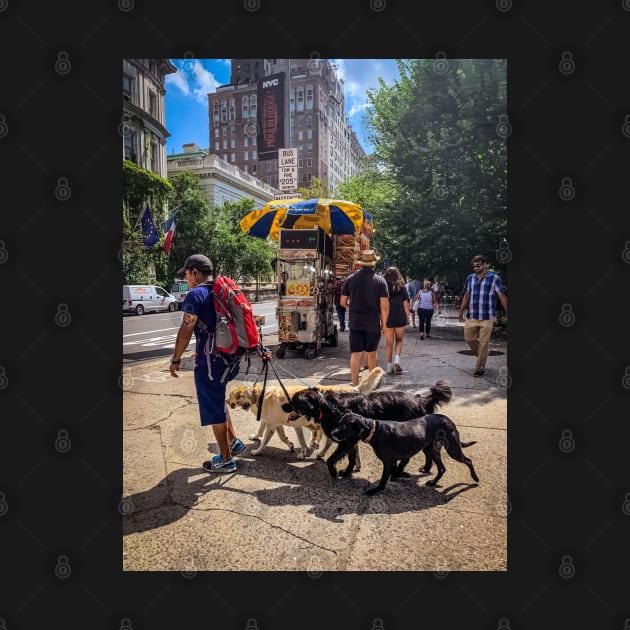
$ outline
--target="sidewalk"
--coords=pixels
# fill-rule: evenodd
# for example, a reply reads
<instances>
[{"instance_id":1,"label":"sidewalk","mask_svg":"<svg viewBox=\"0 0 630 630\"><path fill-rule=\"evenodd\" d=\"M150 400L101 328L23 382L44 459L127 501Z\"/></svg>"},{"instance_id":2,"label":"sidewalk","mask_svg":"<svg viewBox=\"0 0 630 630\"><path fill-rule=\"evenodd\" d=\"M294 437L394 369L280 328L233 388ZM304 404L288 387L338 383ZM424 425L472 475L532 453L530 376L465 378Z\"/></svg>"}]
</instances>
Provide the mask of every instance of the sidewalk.
<instances>
[{"instance_id":1,"label":"sidewalk","mask_svg":"<svg viewBox=\"0 0 630 630\"><path fill-rule=\"evenodd\" d=\"M455 421L463 441L478 440L466 450L480 478L479 485L472 482L467 467L443 454L446 473L434 489L425 485L430 476L418 473L424 455L414 456L407 467L413 478L388 484L383 492L369 498L364 487L380 479L381 465L368 444L360 444L362 468L351 480L331 478L322 459L299 460L274 434L265 452L257 457L248 454L257 425L254 413L237 410L231 412L235 429L248 448L237 458L238 470L235 474L209 474L200 465L218 450L210 427L200 427L190 357L182 359L179 379L170 377L167 360L123 369L124 404L123 409L123 570L196 571L507 571L507 342L493 340L484 378L473 378L474 360L463 339L463 327L450 311L434 316L431 338L420 341L417 329L407 328L401 358L404 374L385 376L382 387L410 390L423 389L442 379L450 383L454 398L439 410ZM315 359L307 360L299 353L288 350L285 358L271 360L284 385L350 383L348 333L340 333L338 347L323 346ZM382 337L378 352L379 365L385 368L385 341ZM254 357L249 378L258 374L262 363ZM275 350L278 335L266 336L263 342ZM286 429L287 436L297 445L293 429ZM277 383L271 370L267 387ZM246 376L243 371L228 387Z\"/></svg>"}]
</instances>

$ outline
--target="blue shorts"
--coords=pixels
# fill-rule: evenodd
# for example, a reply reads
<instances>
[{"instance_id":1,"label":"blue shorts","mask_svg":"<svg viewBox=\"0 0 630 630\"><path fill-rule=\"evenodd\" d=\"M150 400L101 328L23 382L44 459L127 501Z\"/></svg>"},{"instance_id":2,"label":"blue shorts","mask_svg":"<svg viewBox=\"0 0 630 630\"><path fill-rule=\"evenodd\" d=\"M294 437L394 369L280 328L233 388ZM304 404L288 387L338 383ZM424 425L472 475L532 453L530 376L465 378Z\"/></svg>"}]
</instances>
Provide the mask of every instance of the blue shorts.
<instances>
[{"instance_id":1,"label":"blue shorts","mask_svg":"<svg viewBox=\"0 0 630 630\"><path fill-rule=\"evenodd\" d=\"M199 408L201 426L225 423L227 418L226 393L226 383L238 374L239 368L238 363L227 378L221 383L221 379L226 366L221 359L211 361L211 365L213 380L209 378L207 366L194 366L194 378Z\"/></svg>"},{"instance_id":2,"label":"blue shorts","mask_svg":"<svg viewBox=\"0 0 630 630\"><path fill-rule=\"evenodd\" d=\"M349 344L350 352L353 353L366 351L367 352L373 352L377 350L380 340L381 334L380 330L376 331L367 331L350 329L349 334Z\"/></svg>"}]
</instances>

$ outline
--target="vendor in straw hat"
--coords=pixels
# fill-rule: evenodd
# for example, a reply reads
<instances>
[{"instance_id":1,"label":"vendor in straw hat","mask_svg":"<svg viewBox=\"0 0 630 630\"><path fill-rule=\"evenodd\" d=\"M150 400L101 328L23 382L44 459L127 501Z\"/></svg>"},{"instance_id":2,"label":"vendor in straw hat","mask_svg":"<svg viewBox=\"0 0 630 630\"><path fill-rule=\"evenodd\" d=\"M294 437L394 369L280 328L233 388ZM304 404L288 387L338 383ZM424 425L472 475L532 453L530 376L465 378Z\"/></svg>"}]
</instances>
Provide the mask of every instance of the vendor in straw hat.
<instances>
[{"instance_id":1,"label":"vendor in straw hat","mask_svg":"<svg viewBox=\"0 0 630 630\"><path fill-rule=\"evenodd\" d=\"M385 328L389 312L389 304L387 283L382 276L375 274L376 263L381 259L372 249L362 250L358 263L362 267L346 278L341 291L340 305L348 308L349 343L351 355L350 360L350 367L353 387L358 385L361 359L361 355L365 351L368 366L370 370L377 366L377 350L380 340L381 333L385 334Z\"/></svg>"}]
</instances>

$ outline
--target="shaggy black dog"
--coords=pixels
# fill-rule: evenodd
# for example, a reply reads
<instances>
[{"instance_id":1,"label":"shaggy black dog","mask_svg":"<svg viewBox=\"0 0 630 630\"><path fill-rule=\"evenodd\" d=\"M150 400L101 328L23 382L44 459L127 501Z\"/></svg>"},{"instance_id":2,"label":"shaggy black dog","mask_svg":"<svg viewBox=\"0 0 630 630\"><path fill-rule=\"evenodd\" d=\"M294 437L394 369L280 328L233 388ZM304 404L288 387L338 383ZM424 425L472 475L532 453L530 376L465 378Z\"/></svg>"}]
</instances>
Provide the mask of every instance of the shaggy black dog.
<instances>
[{"instance_id":1,"label":"shaggy black dog","mask_svg":"<svg viewBox=\"0 0 630 630\"><path fill-rule=\"evenodd\" d=\"M347 468L338 474L350 477L356 462L356 447L360 438L335 439L331 431L337 426L342 416L348 412L354 412L365 417L379 420L404 421L435 412L438 406L450 401L452 394L450 386L445 381L437 381L428 394L407 392L398 390L382 390L364 394L349 392L320 391L316 388L310 388L298 391L292 396L291 401L283 404L282 409L289 414L289 422L300 416L304 416L322 424L322 429L327 436L338 442L337 448L327 461L328 470L333 477L337 476L336 464L343 456L348 456L349 462ZM429 472L433 458L432 449L428 446L424 452L426 459L424 471Z\"/></svg>"},{"instance_id":2,"label":"shaggy black dog","mask_svg":"<svg viewBox=\"0 0 630 630\"><path fill-rule=\"evenodd\" d=\"M463 454L462 447L471 446L477 442L461 442L456 426L447 416L440 414L430 414L403 422L382 421L369 419L354 413L347 413L340 420L337 426L331 430L332 438L342 442L362 439L371 445L376 455L383 464L382 476L378 484L367 488L367 494L372 495L383 490L389 478L401 477L405 466L414 455L427 448L431 448L438 471L435 478L427 482L427 486L435 486L446 470L441 459L440 452L442 445L452 458L467 465L474 482L479 481L471 460Z\"/></svg>"}]
</instances>

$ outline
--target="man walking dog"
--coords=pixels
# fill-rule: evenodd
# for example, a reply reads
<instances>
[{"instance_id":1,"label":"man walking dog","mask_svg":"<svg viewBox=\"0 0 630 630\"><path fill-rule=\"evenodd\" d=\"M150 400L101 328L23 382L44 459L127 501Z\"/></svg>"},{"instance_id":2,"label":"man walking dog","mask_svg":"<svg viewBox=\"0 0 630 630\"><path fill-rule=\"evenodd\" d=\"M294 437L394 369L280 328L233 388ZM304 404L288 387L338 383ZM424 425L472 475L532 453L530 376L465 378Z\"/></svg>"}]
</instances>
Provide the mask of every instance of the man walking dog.
<instances>
[{"instance_id":1,"label":"man walking dog","mask_svg":"<svg viewBox=\"0 0 630 630\"><path fill-rule=\"evenodd\" d=\"M202 464L207 472L236 472L237 466L234 456L242 452L245 446L235 433L226 404L226 384L238 374L240 365L237 359L226 374L226 366L223 360L206 352L208 338L216 332L216 316L212 294L212 263L206 255L196 254L188 257L184 265L177 273L178 277L184 277L190 288L182 306L182 322L176 338L174 353L170 365L170 375L177 378L182 355L188 346L194 330L196 343L196 352L194 372L194 381L199 407L200 421L202 426L212 425L214 436L221 452ZM270 358L272 353L268 352L262 356L263 361Z\"/></svg>"},{"instance_id":2,"label":"man walking dog","mask_svg":"<svg viewBox=\"0 0 630 630\"><path fill-rule=\"evenodd\" d=\"M477 358L474 376L479 377L485 375L485 367L489 350L489 343L496 314L496 302L498 297L507 317L507 298L499 275L487 270L486 258L482 255L477 255L472 258L473 273L466 277L465 289L459 313L459 319L464 322L464 338ZM464 313L467 308L466 318L464 321Z\"/></svg>"}]
</instances>

